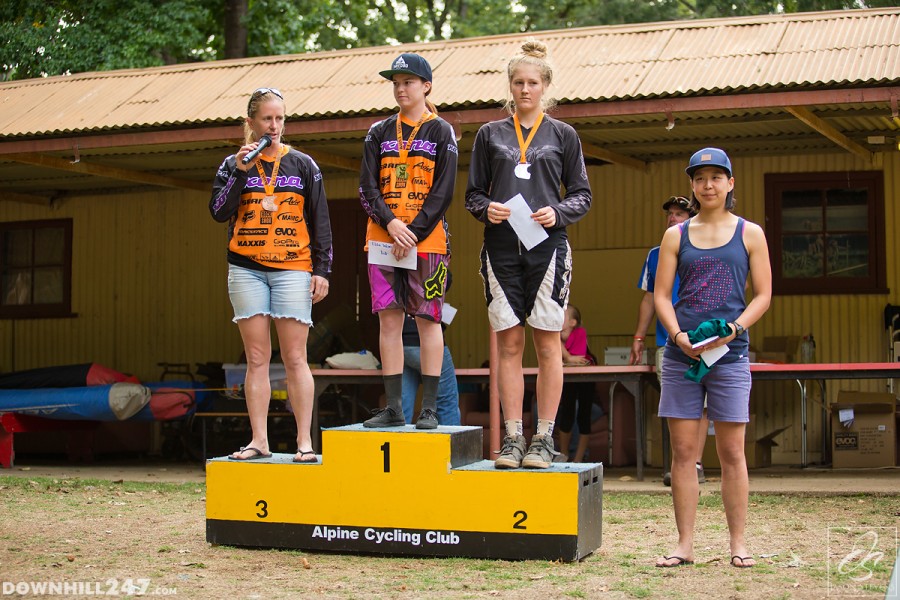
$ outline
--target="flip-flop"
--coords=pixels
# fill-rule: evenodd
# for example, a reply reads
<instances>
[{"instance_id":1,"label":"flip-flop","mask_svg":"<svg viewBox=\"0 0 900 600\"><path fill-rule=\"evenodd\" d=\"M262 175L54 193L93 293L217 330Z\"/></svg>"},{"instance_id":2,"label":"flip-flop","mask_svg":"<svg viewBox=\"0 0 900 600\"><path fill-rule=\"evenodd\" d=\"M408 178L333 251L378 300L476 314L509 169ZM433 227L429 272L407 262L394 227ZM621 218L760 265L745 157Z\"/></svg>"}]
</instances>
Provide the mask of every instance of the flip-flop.
<instances>
[{"instance_id":1,"label":"flip-flop","mask_svg":"<svg viewBox=\"0 0 900 600\"><path fill-rule=\"evenodd\" d=\"M755 564L743 564L747 560L753 560L753 557L751 556L742 557L738 555L731 556L731 565L736 568L751 568L755 566ZM740 561L740 564L737 564L735 561L736 559Z\"/></svg>"},{"instance_id":2,"label":"flip-flop","mask_svg":"<svg viewBox=\"0 0 900 600\"><path fill-rule=\"evenodd\" d=\"M241 447L238 453L242 453L246 451L254 452L257 454L244 458L237 457L230 455L228 457L230 460L241 461L258 460L272 457L271 453L266 454L262 452L258 449L254 447Z\"/></svg>"},{"instance_id":3,"label":"flip-flop","mask_svg":"<svg viewBox=\"0 0 900 600\"><path fill-rule=\"evenodd\" d=\"M657 564L656 566L660 568L671 568L684 566L689 565L693 565L694 561L685 559L681 557L672 555L674 556L663 556L663 559L667 561L673 559L677 559L677 562L673 564Z\"/></svg>"},{"instance_id":4,"label":"flip-flop","mask_svg":"<svg viewBox=\"0 0 900 600\"><path fill-rule=\"evenodd\" d=\"M316 454L314 450L307 451L303 451L298 449L296 454L300 454L302 459L298 460L296 456L291 460L295 463L317 463L318 461ZM312 460L303 459L306 455L311 455L313 456Z\"/></svg>"}]
</instances>

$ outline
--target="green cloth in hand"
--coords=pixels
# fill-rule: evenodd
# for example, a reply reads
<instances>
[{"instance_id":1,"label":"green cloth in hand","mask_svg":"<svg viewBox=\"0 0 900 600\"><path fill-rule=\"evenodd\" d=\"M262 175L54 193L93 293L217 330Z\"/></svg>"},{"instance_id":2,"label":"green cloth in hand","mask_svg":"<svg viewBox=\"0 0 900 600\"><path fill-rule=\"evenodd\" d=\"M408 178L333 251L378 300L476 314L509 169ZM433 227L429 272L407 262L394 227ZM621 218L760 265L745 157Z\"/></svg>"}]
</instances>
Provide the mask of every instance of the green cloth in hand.
<instances>
[{"instance_id":1,"label":"green cloth in hand","mask_svg":"<svg viewBox=\"0 0 900 600\"><path fill-rule=\"evenodd\" d=\"M694 344L715 336L722 337L727 337L733 334L732 329L724 319L713 319L701 323L696 329L686 332L690 343ZM689 380L699 383L711 369L702 359L691 359L690 367L685 373L684 377Z\"/></svg>"}]
</instances>

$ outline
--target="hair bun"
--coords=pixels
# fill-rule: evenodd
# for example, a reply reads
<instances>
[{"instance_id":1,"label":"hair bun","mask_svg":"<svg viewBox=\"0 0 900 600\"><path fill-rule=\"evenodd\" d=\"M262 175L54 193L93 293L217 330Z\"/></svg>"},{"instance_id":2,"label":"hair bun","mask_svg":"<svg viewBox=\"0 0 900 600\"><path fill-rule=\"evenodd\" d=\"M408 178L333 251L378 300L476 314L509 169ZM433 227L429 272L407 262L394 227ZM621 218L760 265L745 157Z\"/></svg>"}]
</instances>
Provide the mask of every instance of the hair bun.
<instances>
[{"instance_id":1,"label":"hair bun","mask_svg":"<svg viewBox=\"0 0 900 600\"><path fill-rule=\"evenodd\" d=\"M534 39L529 39L522 44L521 49L523 55L543 59L547 57L548 51L547 47L544 43Z\"/></svg>"}]
</instances>

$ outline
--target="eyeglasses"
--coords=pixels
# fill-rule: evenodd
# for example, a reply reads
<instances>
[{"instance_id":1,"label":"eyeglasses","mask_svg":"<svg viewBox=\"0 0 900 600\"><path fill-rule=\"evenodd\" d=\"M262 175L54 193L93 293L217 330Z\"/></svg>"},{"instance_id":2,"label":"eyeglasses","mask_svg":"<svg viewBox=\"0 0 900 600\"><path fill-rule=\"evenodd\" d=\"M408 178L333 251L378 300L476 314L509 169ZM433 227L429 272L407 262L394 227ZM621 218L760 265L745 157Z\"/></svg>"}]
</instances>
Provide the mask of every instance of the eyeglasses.
<instances>
[{"instance_id":1,"label":"eyeglasses","mask_svg":"<svg viewBox=\"0 0 900 600\"><path fill-rule=\"evenodd\" d=\"M282 94L279 89L273 88L258 88L252 93L251 98L255 98L263 95L267 93L272 93L279 97L279 98L284 99Z\"/></svg>"},{"instance_id":2,"label":"eyeglasses","mask_svg":"<svg viewBox=\"0 0 900 600\"><path fill-rule=\"evenodd\" d=\"M250 99L248 103L248 109L247 111L249 115L251 107L253 101L268 93L271 93L283 100L285 99L279 89L273 88L258 88L251 94Z\"/></svg>"},{"instance_id":3,"label":"eyeglasses","mask_svg":"<svg viewBox=\"0 0 900 600\"><path fill-rule=\"evenodd\" d=\"M684 197L678 196L672 196L667 200L666 204L676 204L683 207L688 207L690 204L690 200Z\"/></svg>"}]
</instances>

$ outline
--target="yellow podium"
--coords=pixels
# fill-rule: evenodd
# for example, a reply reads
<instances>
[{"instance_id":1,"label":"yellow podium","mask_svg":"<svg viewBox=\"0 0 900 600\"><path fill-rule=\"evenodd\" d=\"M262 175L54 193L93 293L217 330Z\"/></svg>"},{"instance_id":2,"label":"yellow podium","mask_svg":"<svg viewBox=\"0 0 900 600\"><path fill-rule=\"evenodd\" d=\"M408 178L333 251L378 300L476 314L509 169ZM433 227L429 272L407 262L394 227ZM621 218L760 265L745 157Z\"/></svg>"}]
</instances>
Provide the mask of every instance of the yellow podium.
<instances>
[{"instance_id":1,"label":"yellow podium","mask_svg":"<svg viewBox=\"0 0 900 600\"><path fill-rule=\"evenodd\" d=\"M357 424L323 431L323 453L318 464L292 463L293 454L275 454L272 458L241 462L218 458L207 461L207 541L214 544L348 552L517 559L579 560L601 545L603 466L595 463L556 463L546 470L496 470L492 461L482 460L482 427L442 427L428 431L413 428L367 429Z\"/></svg>"}]
</instances>

